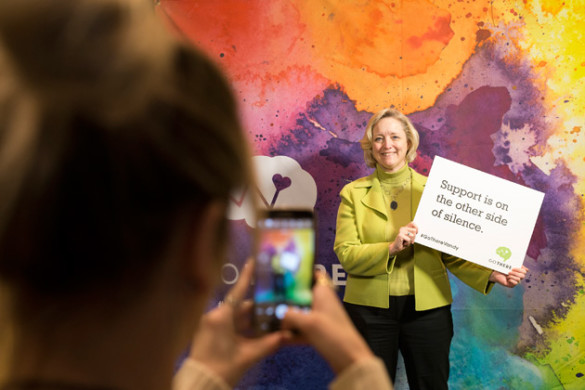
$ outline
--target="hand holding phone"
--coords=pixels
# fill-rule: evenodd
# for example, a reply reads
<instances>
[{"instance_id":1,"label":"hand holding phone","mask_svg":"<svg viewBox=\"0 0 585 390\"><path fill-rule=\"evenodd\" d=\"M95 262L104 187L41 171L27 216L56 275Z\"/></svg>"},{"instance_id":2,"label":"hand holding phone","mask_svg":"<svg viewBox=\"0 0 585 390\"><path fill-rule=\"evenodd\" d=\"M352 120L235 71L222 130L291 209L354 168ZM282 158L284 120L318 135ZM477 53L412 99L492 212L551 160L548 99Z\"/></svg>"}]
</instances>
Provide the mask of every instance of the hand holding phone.
<instances>
[{"instance_id":1,"label":"hand holding phone","mask_svg":"<svg viewBox=\"0 0 585 390\"><path fill-rule=\"evenodd\" d=\"M254 326L256 333L261 334L280 329L280 322L290 307L294 307L302 310L310 310L312 302L312 283L315 252L315 218L313 212L309 210L277 210L273 209L268 211L258 219L257 226L259 239L256 258L254 289Z\"/></svg>"}]
</instances>

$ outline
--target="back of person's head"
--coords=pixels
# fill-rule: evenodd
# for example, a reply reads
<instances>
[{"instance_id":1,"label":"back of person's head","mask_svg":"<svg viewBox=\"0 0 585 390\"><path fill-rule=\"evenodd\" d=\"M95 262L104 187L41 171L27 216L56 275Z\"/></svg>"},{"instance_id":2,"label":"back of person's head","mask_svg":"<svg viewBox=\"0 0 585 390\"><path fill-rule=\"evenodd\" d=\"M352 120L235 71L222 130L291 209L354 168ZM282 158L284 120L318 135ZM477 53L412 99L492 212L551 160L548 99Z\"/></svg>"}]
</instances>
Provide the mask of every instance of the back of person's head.
<instances>
[{"instance_id":1,"label":"back of person's head","mask_svg":"<svg viewBox=\"0 0 585 390\"><path fill-rule=\"evenodd\" d=\"M246 141L238 121L234 99L220 72L204 57L188 45L173 38L159 25L151 5L144 0L1 0L0 5L0 282L11 289L45 297L60 297L107 288L117 288L131 282L134 287L154 274L179 225L192 223L193 215L217 199L226 204L233 189L248 183L249 175Z\"/></svg>"}]
</instances>

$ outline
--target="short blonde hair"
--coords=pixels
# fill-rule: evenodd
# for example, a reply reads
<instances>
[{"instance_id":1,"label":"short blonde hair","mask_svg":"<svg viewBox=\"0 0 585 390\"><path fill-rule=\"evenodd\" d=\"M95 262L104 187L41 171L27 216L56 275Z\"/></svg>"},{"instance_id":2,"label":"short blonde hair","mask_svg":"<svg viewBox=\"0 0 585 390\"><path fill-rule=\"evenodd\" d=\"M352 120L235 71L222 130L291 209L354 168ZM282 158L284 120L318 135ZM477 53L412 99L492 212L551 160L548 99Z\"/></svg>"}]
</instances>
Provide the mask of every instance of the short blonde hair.
<instances>
[{"instance_id":1,"label":"short blonde hair","mask_svg":"<svg viewBox=\"0 0 585 390\"><path fill-rule=\"evenodd\" d=\"M383 118L393 118L399 121L402 125L408 141L408 150L405 158L408 164L416 158L418 145L419 145L419 136L418 132L414 127L412 123L407 116L396 110L391 108L386 108L373 115L368 122L364 135L360 141L361 146L364 153L364 159L368 167L375 168L377 163L373 156L372 149L372 141L374 129Z\"/></svg>"}]
</instances>

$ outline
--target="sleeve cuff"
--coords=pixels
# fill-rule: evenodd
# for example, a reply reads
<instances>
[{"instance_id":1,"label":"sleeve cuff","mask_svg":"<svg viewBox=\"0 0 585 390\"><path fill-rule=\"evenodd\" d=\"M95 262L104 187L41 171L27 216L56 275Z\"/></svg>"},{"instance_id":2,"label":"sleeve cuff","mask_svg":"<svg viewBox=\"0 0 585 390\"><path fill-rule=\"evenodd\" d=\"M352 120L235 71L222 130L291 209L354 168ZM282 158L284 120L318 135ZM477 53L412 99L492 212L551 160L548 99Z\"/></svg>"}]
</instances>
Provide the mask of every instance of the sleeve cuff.
<instances>
[{"instance_id":1,"label":"sleeve cuff","mask_svg":"<svg viewBox=\"0 0 585 390\"><path fill-rule=\"evenodd\" d=\"M386 369L381 359L373 357L369 359L365 359L355 363L340 373L330 385L328 389L332 390L368 389L385 390L390 390L393 388Z\"/></svg>"},{"instance_id":2,"label":"sleeve cuff","mask_svg":"<svg viewBox=\"0 0 585 390\"><path fill-rule=\"evenodd\" d=\"M488 281L486 284L486 286L485 290L484 295L486 295L490 293L495 284L495 282Z\"/></svg>"},{"instance_id":3,"label":"sleeve cuff","mask_svg":"<svg viewBox=\"0 0 585 390\"><path fill-rule=\"evenodd\" d=\"M392 273L396 260L397 256L396 255L392 256L389 255L388 260L386 267L387 274L388 273Z\"/></svg>"},{"instance_id":4,"label":"sleeve cuff","mask_svg":"<svg viewBox=\"0 0 585 390\"><path fill-rule=\"evenodd\" d=\"M173 380L172 390L196 390L200 389L213 390L231 390L231 387L220 377L204 365L190 358L186 358Z\"/></svg>"}]
</instances>

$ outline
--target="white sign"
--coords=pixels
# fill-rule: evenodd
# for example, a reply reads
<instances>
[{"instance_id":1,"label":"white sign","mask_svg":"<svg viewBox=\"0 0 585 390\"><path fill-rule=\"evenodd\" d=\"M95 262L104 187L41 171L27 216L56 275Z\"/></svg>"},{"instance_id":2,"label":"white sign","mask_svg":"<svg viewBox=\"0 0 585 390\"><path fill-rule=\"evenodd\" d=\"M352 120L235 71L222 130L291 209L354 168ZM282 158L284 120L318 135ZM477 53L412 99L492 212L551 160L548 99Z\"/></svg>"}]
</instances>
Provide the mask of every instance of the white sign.
<instances>
[{"instance_id":1,"label":"white sign","mask_svg":"<svg viewBox=\"0 0 585 390\"><path fill-rule=\"evenodd\" d=\"M245 219L249 226L255 226L256 209L253 204L262 209L283 208L290 208L313 209L317 200L317 186L311 174L303 169L297 161L287 156L254 156L253 161L257 182L254 188L247 187L239 189L232 194L227 217L232 220Z\"/></svg>"},{"instance_id":2,"label":"white sign","mask_svg":"<svg viewBox=\"0 0 585 390\"><path fill-rule=\"evenodd\" d=\"M520 185L443 158L435 156L423 194L414 219L419 229L415 242L504 273L508 274L511 269L519 267L523 264L526 253L543 200L544 193Z\"/></svg>"}]
</instances>

